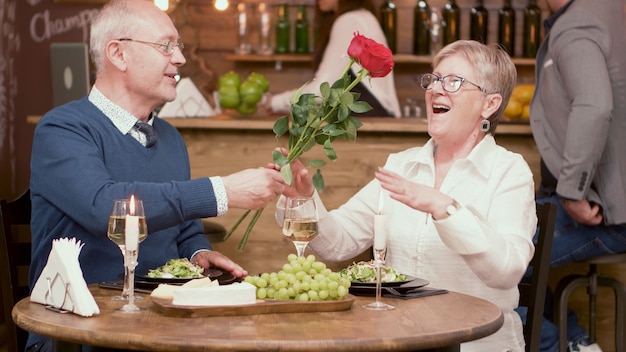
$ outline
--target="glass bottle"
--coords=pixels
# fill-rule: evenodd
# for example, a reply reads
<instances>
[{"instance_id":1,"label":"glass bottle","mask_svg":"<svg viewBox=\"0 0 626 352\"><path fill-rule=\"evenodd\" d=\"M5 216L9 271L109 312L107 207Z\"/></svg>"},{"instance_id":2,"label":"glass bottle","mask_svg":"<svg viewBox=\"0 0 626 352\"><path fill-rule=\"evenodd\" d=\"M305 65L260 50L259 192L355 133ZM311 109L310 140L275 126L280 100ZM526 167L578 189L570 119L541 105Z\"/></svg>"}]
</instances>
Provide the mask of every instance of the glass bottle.
<instances>
[{"instance_id":1,"label":"glass bottle","mask_svg":"<svg viewBox=\"0 0 626 352\"><path fill-rule=\"evenodd\" d=\"M303 5L298 5L298 9L297 14L295 25L295 49L296 53L309 53L309 24L308 19L306 13L306 7Z\"/></svg>"},{"instance_id":2,"label":"glass bottle","mask_svg":"<svg viewBox=\"0 0 626 352\"><path fill-rule=\"evenodd\" d=\"M488 19L488 12L484 5L484 0L477 0L476 5L470 9L470 39L478 41L483 43L487 43Z\"/></svg>"},{"instance_id":3,"label":"glass bottle","mask_svg":"<svg viewBox=\"0 0 626 352\"><path fill-rule=\"evenodd\" d=\"M459 39L460 37L460 14L461 12L459 7L456 3L456 0L449 0L444 6L442 11L443 23L442 22L443 30L443 41L442 43L444 46Z\"/></svg>"},{"instance_id":4,"label":"glass bottle","mask_svg":"<svg viewBox=\"0 0 626 352\"><path fill-rule=\"evenodd\" d=\"M503 49L513 57L515 50L515 11L511 5L511 0L504 0L503 7L499 9L498 16L499 19L498 24L498 42Z\"/></svg>"},{"instance_id":5,"label":"glass bottle","mask_svg":"<svg viewBox=\"0 0 626 352\"><path fill-rule=\"evenodd\" d=\"M260 18L259 25L259 45L257 49L257 52L262 55L269 55L273 53L273 50L270 43L270 30L271 26L270 15L267 10L267 6L264 2L260 2L258 6L259 18Z\"/></svg>"},{"instance_id":6,"label":"glass bottle","mask_svg":"<svg viewBox=\"0 0 626 352\"><path fill-rule=\"evenodd\" d=\"M249 33L248 24L248 20L246 4L240 2L237 7L238 15L237 14L238 24L238 44L234 52L240 55L245 55L250 53L251 49L250 44L248 40L248 31Z\"/></svg>"},{"instance_id":7,"label":"glass bottle","mask_svg":"<svg viewBox=\"0 0 626 352\"><path fill-rule=\"evenodd\" d=\"M431 10L426 0L419 0L414 10L414 32L413 39L414 37L413 53L416 55L430 55L430 43L431 39L430 34L430 26Z\"/></svg>"},{"instance_id":8,"label":"glass bottle","mask_svg":"<svg viewBox=\"0 0 626 352\"><path fill-rule=\"evenodd\" d=\"M397 13L396 6L393 2L393 0L385 0L380 9L380 20L382 29L386 37L389 49L394 53L396 53L397 29Z\"/></svg>"},{"instance_id":9,"label":"glass bottle","mask_svg":"<svg viewBox=\"0 0 626 352\"><path fill-rule=\"evenodd\" d=\"M541 41L541 11L537 4L536 0L529 0L527 5L524 10L523 17L524 18L523 25L523 51L522 56L526 58L535 58Z\"/></svg>"},{"instance_id":10,"label":"glass bottle","mask_svg":"<svg viewBox=\"0 0 626 352\"><path fill-rule=\"evenodd\" d=\"M275 51L278 53L288 53L290 50L290 24L288 16L288 9L287 4L281 4L278 8L278 17L276 25L276 42Z\"/></svg>"}]
</instances>

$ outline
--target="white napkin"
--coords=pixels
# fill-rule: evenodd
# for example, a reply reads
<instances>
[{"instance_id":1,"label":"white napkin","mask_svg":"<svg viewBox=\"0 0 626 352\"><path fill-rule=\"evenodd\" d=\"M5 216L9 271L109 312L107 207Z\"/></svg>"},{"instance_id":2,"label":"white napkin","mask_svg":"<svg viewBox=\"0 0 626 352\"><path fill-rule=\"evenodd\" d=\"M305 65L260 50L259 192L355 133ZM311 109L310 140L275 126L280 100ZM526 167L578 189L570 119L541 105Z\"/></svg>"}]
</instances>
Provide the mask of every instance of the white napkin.
<instances>
[{"instance_id":1,"label":"white napkin","mask_svg":"<svg viewBox=\"0 0 626 352\"><path fill-rule=\"evenodd\" d=\"M213 116L217 113L210 105L195 85L190 78L182 78L177 84L176 88L177 96L175 100L164 104L158 114L159 117L164 118L175 118L198 117L208 117Z\"/></svg>"},{"instance_id":2,"label":"white napkin","mask_svg":"<svg viewBox=\"0 0 626 352\"><path fill-rule=\"evenodd\" d=\"M47 263L35 285L29 299L33 302L44 304L53 308L69 311L79 315L88 317L100 313L99 308L88 288L83 276L78 259L81 250L84 244L74 238L70 239L66 238L62 238L53 240L52 248Z\"/></svg>"}]
</instances>

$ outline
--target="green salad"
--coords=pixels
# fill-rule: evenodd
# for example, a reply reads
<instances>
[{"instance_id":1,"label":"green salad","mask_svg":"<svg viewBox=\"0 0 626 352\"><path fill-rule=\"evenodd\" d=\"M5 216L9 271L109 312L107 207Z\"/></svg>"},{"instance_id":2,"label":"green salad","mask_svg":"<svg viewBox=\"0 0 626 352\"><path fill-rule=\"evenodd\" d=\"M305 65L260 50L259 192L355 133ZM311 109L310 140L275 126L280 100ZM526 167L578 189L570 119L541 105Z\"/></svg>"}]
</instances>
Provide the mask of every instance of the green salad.
<instances>
[{"instance_id":1,"label":"green salad","mask_svg":"<svg viewBox=\"0 0 626 352\"><path fill-rule=\"evenodd\" d=\"M376 267L373 261L361 261L357 263L354 263L341 271L342 277L346 278L352 282L376 282ZM400 274L393 268L383 266L381 269L381 282L389 282L406 281L408 275Z\"/></svg>"},{"instance_id":2,"label":"green salad","mask_svg":"<svg viewBox=\"0 0 626 352\"><path fill-rule=\"evenodd\" d=\"M186 258L179 259L169 259L166 264L158 268L149 270L147 276L151 278L201 278L204 270L201 266L192 263Z\"/></svg>"}]
</instances>

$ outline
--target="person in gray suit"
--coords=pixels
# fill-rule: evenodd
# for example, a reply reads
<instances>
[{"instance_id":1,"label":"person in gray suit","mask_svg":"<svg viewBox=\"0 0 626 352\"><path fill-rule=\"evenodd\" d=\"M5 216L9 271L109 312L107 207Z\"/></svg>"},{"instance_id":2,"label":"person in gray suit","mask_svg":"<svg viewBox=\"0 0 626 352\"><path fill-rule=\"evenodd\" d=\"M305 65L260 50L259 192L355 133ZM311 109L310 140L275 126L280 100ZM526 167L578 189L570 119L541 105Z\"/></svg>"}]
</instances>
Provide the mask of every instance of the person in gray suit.
<instances>
[{"instance_id":1,"label":"person in gray suit","mask_svg":"<svg viewBox=\"0 0 626 352\"><path fill-rule=\"evenodd\" d=\"M541 184L537 194L537 203L552 202L559 205L551 262L554 267L601 255L626 251L626 28L624 22L625 6L623 0L546 0L551 15L544 24L546 34L538 53L536 63L536 87L530 109L530 121L534 138L541 156ZM571 311L568 320L568 336L570 351L601 351L600 346L588 342L586 330L579 326L575 315ZM542 351L555 351L558 344L558 331L554 325L544 320L542 335ZM546 309L547 317L552 315L551 309Z\"/></svg>"}]
</instances>

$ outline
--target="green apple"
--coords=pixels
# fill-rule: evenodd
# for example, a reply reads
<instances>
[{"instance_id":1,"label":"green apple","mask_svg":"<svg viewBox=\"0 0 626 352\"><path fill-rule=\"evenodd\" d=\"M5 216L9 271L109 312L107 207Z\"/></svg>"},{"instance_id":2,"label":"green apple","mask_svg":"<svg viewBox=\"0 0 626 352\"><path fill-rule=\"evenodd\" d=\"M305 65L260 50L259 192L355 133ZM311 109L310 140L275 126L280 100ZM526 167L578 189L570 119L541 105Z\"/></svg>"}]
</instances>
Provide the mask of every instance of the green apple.
<instances>
[{"instance_id":1,"label":"green apple","mask_svg":"<svg viewBox=\"0 0 626 352\"><path fill-rule=\"evenodd\" d=\"M237 73L233 71L230 71L219 77L218 81L218 85L221 89L221 87L231 86L238 87L241 83L241 77Z\"/></svg>"},{"instance_id":2,"label":"green apple","mask_svg":"<svg viewBox=\"0 0 626 352\"><path fill-rule=\"evenodd\" d=\"M239 90L240 97L242 102L249 105L256 105L262 98L263 92L261 87L260 87L254 82L247 80L240 85Z\"/></svg>"},{"instance_id":3,"label":"green apple","mask_svg":"<svg viewBox=\"0 0 626 352\"><path fill-rule=\"evenodd\" d=\"M246 115L255 113L257 109L257 105L255 104L250 104L243 102L237 107L237 111L242 114L246 114Z\"/></svg>"},{"instance_id":4,"label":"green apple","mask_svg":"<svg viewBox=\"0 0 626 352\"><path fill-rule=\"evenodd\" d=\"M218 93L218 97L221 108L237 108L241 101L239 93L237 86L224 86L219 88Z\"/></svg>"},{"instance_id":5,"label":"green apple","mask_svg":"<svg viewBox=\"0 0 626 352\"><path fill-rule=\"evenodd\" d=\"M246 80L249 81L256 83L261 89L263 93L265 93L269 91L269 81L266 76L257 72L252 72L248 77Z\"/></svg>"}]
</instances>

